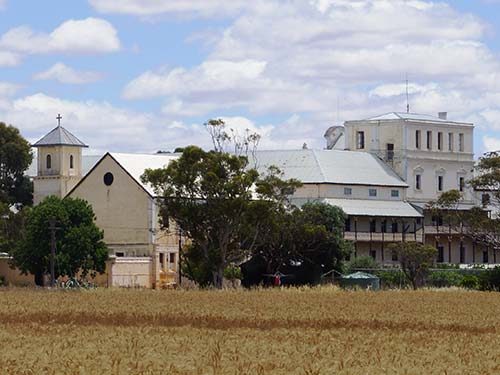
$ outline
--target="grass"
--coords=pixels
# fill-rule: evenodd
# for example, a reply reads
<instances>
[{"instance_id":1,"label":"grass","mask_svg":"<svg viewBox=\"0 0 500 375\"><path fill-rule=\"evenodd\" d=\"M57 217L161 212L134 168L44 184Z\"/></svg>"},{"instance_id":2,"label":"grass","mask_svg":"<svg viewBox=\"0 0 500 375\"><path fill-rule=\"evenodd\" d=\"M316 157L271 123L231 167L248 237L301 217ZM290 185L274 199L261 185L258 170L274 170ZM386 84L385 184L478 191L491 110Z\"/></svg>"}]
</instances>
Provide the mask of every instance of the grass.
<instances>
[{"instance_id":1,"label":"grass","mask_svg":"<svg viewBox=\"0 0 500 375\"><path fill-rule=\"evenodd\" d=\"M10 289L0 290L0 374L305 374L500 374L500 299L497 293L468 292L459 290L431 291L343 292L333 288L305 288L244 291L172 291L126 290L60 291Z\"/></svg>"}]
</instances>

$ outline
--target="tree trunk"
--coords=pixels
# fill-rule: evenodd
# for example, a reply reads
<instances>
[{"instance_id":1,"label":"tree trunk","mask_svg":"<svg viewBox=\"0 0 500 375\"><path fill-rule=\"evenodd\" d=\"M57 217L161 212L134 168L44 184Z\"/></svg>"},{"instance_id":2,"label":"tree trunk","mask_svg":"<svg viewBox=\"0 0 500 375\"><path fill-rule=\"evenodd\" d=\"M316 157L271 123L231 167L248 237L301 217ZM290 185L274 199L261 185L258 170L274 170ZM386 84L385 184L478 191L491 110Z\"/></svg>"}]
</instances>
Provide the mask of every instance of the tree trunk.
<instances>
[{"instance_id":1,"label":"tree trunk","mask_svg":"<svg viewBox=\"0 0 500 375\"><path fill-rule=\"evenodd\" d=\"M44 276L43 272L36 272L34 275L34 281L36 286L39 286L43 287L44 285Z\"/></svg>"},{"instance_id":2,"label":"tree trunk","mask_svg":"<svg viewBox=\"0 0 500 375\"><path fill-rule=\"evenodd\" d=\"M222 289L223 285L224 272L224 268L222 267L220 267L217 269L218 270L213 272L213 281L214 287L216 287L218 289Z\"/></svg>"}]
</instances>

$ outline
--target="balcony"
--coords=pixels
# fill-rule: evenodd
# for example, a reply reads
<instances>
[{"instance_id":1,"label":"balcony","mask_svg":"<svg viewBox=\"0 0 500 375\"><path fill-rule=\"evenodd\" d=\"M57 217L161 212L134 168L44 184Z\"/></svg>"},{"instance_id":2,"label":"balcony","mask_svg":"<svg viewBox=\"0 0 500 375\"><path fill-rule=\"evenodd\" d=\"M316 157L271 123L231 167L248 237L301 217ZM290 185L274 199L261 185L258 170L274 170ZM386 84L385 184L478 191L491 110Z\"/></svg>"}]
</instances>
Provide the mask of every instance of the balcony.
<instances>
[{"instance_id":1,"label":"balcony","mask_svg":"<svg viewBox=\"0 0 500 375\"><path fill-rule=\"evenodd\" d=\"M426 225L425 228L425 234L428 235L461 235L460 231L452 227L450 231L450 227L445 225L441 226L430 225Z\"/></svg>"},{"instance_id":2,"label":"balcony","mask_svg":"<svg viewBox=\"0 0 500 375\"><path fill-rule=\"evenodd\" d=\"M344 232L344 239L352 241L365 242L394 242L411 241L415 241L415 237L417 242L423 242L423 231L419 230L416 234L414 233L404 233L404 234L400 232L396 233L366 232Z\"/></svg>"}]
</instances>

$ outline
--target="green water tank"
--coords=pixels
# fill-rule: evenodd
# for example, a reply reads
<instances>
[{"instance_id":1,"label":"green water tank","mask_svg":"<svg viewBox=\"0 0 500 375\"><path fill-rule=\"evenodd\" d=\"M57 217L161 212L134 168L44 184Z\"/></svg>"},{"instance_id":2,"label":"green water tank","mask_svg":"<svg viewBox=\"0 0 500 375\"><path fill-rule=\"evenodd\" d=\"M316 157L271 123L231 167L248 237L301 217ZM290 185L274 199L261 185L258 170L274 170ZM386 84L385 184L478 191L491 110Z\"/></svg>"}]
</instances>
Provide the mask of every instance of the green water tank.
<instances>
[{"instance_id":1,"label":"green water tank","mask_svg":"<svg viewBox=\"0 0 500 375\"><path fill-rule=\"evenodd\" d=\"M380 290L380 278L374 275L368 273L362 272L356 272L351 274L347 275L341 277L340 281L340 285L344 288L349 289L353 289L357 288L361 289Z\"/></svg>"}]
</instances>

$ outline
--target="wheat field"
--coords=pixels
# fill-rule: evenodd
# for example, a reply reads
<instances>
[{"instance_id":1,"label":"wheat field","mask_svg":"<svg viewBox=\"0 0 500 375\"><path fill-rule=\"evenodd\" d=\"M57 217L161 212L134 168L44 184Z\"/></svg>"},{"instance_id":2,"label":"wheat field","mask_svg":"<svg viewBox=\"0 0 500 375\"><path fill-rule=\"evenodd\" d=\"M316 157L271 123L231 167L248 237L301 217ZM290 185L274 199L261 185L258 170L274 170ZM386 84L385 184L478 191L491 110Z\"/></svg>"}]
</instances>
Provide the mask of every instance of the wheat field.
<instances>
[{"instance_id":1,"label":"wheat field","mask_svg":"<svg viewBox=\"0 0 500 375\"><path fill-rule=\"evenodd\" d=\"M438 291L420 291L348 292L329 287L317 288L256 290L252 291L178 291L122 290L60 291L10 289L0 290L0 374L306 374L500 374L500 294L456 290Z\"/></svg>"}]
</instances>

